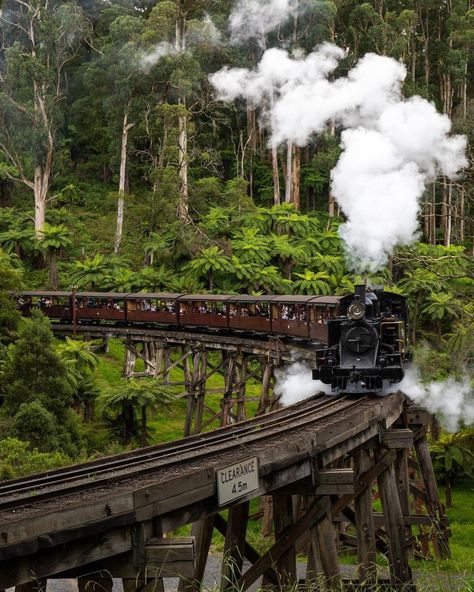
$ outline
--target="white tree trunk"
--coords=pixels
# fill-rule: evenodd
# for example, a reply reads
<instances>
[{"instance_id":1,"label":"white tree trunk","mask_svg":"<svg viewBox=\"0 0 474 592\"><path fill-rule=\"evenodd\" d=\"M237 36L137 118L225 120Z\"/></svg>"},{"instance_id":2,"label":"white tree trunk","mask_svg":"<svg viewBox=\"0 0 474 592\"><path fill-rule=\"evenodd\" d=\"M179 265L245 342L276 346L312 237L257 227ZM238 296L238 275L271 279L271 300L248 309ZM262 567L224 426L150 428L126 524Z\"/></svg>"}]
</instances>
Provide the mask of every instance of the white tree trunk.
<instances>
[{"instance_id":1,"label":"white tree trunk","mask_svg":"<svg viewBox=\"0 0 474 592\"><path fill-rule=\"evenodd\" d=\"M125 111L123 122L122 134L120 165L118 199L117 214L116 229L114 247L114 253L119 254L123 232L124 213L126 186L127 149L128 141L128 136L130 129L135 125L128 122L128 111Z\"/></svg>"},{"instance_id":2,"label":"white tree trunk","mask_svg":"<svg viewBox=\"0 0 474 592\"><path fill-rule=\"evenodd\" d=\"M43 231L45 223L46 213L46 202L47 190L44 186L43 170L41 166L37 165L34 170L34 184L35 214L34 218L35 224L35 235L37 239L41 239L43 235Z\"/></svg>"},{"instance_id":3,"label":"white tree trunk","mask_svg":"<svg viewBox=\"0 0 474 592\"><path fill-rule=\"evenodd\" d=\"M188 141L187 126L187 116L185 114L179 116L178 122L179 130L178 147L179 153L179 157L178 161L179 165L179 174L180 184L179 191L180 195L179 210L179 216L182 221L186 223L190 221L188 200L189 196L188 179L188 154L187 145Z\"/></svg>"},{"instance_id":4,"label":"white tree trunk","mask_svg":"<svg viewBox=\"0 0 474 592\"><path fill-rule=\"evenodd\" d=\"M45 145L44 161L35 165L34 170L34 175L33 186L35 201L35 232L36 238L40 239L43 235L43 231L45 223L47 197L49 189L53 163L54 145L54 140L51 128L51 121L46 108L46 99L43 94L41 86L37 82L33 82L33 87L35 102L35 112L41 119L47 138Z\"/></svg>"}]
</instances>

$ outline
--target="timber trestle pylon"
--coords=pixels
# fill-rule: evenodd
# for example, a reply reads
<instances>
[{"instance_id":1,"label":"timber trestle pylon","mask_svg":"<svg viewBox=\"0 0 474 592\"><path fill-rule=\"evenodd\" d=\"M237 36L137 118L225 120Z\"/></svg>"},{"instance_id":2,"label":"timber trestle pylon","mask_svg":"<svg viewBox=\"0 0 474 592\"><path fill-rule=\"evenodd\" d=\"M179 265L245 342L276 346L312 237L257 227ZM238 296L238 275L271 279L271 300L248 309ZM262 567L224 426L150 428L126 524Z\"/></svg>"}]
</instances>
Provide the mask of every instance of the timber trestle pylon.
<instances>
[{"instance_id":1,"label":"timber trestle pylon","mask_svg":"<svg viewBox=\"0 0 474 592\"><path fill-rule=\"evenodd\" d=\"M180 574L179 592L197 592L201 586L214 530L224 535L224 556L220 586L222 592L244 591L257 582L275 590L298 585L311 590L378 590L382 588L408 592L415 589L409 561L414 556L449 557L449 526L439 496L426 438L430 417L428 413L409 404L400 393L374 402L380 408L376 415L362 404L333 427L325 425L313 434L301 432L301 441L292 441L262 455L262 485L255 495L266 496L271 502L265 509L267 517L272 515L274 540L267 552L259 553L247 539L250 495L229 506L226 520L220 512L208 481L180 494L181 506L167 510L168 498L156 503L153 516L138 513L137 522L130 531L133 543L129 552L119 534L110 539L117 548L116 556L96 560L74 569L68 568L53 577L80 577L79 590L111 589L111 576L123 578L124 592L162 591L164 577ZM172 337L164 335L121 334L125 344L124 375L129 378L148 376L177 389L176 396L186 400L185 435L199 434L213 426L226 426L245 420L251 403L254 413L262 414L277 407L278 402L273 395L276 368L291 361L291 353L285 344L266 343L256 344L193 335ZM358 556L358 566L349 582L341 572L338 555L342 545ZM376 553L386 554L389 566L389 579L377 576ZM296 555L303 548L308 558L304 583L298 578ZM191 523L191 537L174 538L173 529ZM37 578L30 583L21 582L18 592L30 592L45 580ZM299 351L299 358L312 363L313 351ZM379 498L383 512L374 511L374 503ZM208 478L212 481L214 468L210 465ZM96 556L88 548L81 554ZM244 570L244 558L251 564ZM248 383L253 383L250 397ZM213 382L218 373L222 379Z\"/></svg>"},{"instance_id":2,"label":"timber trestle pylon","mask_svg":"<svg viewBox=\"0 0 474 592\"><path fill-rule=\"evenodd\" d=\"M275 543L269 552L261 557L245 540L249 509L248 501L230 508L227 522L218 515L196 522L192 528L197 554L194 578L182 578L179 588L180 592L196 592L202 583L213 532L215 528L226 538L220 590L227 592L232 589L244 590L261 577L265 586L293 586L298 580L296 572L296 550L304 539L308 557L307 580L323 578L327 590L348 589L352 586L341 577L337 552L342 545L354 549L358 558L356 578L360 591L386 585L396 590L415 589L408 560L415 555L431 555L442 558L449 556L448 525L443 506L440 501L426 438L426 428L430 420L428 413L414 407L408 407L396 423L396 427L386 434L386 440L373 439L341 456L345 469L332 468L337 462L326 465L316 458L312 483L299 484L274 493L269 500L274 523ZM211 364L205 344L182 346L179 352L170 353L168 344L149 345L145 343L140 347L147 373L168 384L171 369L182 368L184 392L179 395L188 397L184 435L196 434L217 422L222 426L246 420L246 384L251 379L257 379L261 386L257 413L263 413L279 404L272 396L275 366L282 361L273 355L252 354L238 349L231 351L221 350L219 359ZM206 404L206 395L220 390L206 388L207 380L218 371L223 375L220 411L212 411ZM375 560L377 552L384 552L389 559L390 571L389 581L378 579ZM321 470L325 476L329 470L333 481L317 486L318 474ZM373 511L374 496L381 498L382 514ZM254 563L247 572L243 573L243 557ZM298 499L304 499L302 516L297 515ZM134 373L132 366L126 364L129 376L143 376L142 372ZM127 344L127 352L136 351L136 346ZM277 353L279 345L272 344L272 354ZM211 416L204 420L206 412Z\"/></svg>"}]
</instances>

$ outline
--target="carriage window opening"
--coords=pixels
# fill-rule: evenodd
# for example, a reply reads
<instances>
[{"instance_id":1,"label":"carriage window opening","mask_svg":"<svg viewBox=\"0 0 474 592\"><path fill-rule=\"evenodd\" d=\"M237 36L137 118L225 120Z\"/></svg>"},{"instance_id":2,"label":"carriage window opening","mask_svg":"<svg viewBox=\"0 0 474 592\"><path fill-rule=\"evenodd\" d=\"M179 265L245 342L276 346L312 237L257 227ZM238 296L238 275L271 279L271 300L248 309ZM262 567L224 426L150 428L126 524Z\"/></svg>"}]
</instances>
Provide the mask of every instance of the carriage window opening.
<instances>
[{"instance_id":1,"label":"carriage window opening","mask_svg":"<svg viewBox=\"0 0 474 592\"><path fill-rule=\"evenodd\" d=\"M296 305L295 310L296 320L301 321L306 321L306 309L305 305L301 304L300 305Z\"/></svg>"}]
</instances>

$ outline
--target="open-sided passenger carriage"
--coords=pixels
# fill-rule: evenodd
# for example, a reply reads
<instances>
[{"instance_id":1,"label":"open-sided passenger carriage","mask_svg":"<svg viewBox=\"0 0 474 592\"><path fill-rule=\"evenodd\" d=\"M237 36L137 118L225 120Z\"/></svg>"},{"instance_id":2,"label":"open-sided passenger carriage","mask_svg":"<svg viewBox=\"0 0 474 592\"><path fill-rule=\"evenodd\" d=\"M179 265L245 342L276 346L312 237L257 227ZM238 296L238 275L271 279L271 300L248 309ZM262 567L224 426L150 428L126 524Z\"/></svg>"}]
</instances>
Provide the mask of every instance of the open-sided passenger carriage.
<instances>
[{"instance_id":1,"label":"open-sided passenger carriage","mask_svg":"<svg viewBox=\"0 0 474 592\"><path fill-rule=\"evenodd\" d=\"M138 294L128 294L126 300L126 305L127 321L149 323L158 323L178 325L178 312L177 299L182 295L178 293L140 293Z\"/></svg>"},{"instance_id":2,"label":"open-sided passenger carriage","mask_svg":"<svg viewBox=\"0 0 474 592\"><path fill-rule=\"evenodd\" d=\"M229 298L227 301L229 312L229 328L241 330L258 331L267 333L271 331L270 302L272 297L262 296L237 295Z\"/></svg>"},{"instance_id":3,"label":"open-sided passenger carriage","mask_svg":"<svg viewBox=\"0 0 474 592\"><path fill-rule=\"evenodd\" d=\"M228 309L227 302L230 297L223 295L199 294L187 294L189 295L180 296L177 300L179 312L179 321L180 325L213 327L220 328L224 328L228 327Z\"/></svg>"},{"instance_id":4,"label":"open-sided passenger carriage","mask_svg":"<svg viewBox=\"0 0 474 592\"><path fill-rule=\"evenodd\" d=\"M72 320L72 308L71 304L72 296L71 292L57 291L52 291L32 292L27 291L17 295L17 307L24 316L30 316L32 309L36 308L42 311L44 315L52 319L58 319L66 322Z\"/></svg>"},{"instance_id":5,"label":"open-sided passenger carriage","mask_svg":"<svg viewBox=\"0 0 474 592\"><path fill-rule=\"evenodd\" d=\"M75 317L77 321L85 320L104 321L112 320L113 321L126 321L126 309L125 300L128 295L124 293L85 292L78 292L75 294L76 306L76 310Z\"/></svg>"},{"instance_id":6,"label":"open-sided passenger carriage","mask_svg":"<svg viewBox=\"0 0 474 592\"><path fill-rule=\"evenodd\" d=\"M279 334L328 343L328 321L338 315L343 298L332 296L299 296L295 295L277 296L225 295L201 294L151 293L60 292L46 291L42 292L24 292L17 296L17 306L25 316L31 315L31 308L39 308L50 318L59 322L128 323L137 323L236 330Z\"/></svg>"}]
</instances>

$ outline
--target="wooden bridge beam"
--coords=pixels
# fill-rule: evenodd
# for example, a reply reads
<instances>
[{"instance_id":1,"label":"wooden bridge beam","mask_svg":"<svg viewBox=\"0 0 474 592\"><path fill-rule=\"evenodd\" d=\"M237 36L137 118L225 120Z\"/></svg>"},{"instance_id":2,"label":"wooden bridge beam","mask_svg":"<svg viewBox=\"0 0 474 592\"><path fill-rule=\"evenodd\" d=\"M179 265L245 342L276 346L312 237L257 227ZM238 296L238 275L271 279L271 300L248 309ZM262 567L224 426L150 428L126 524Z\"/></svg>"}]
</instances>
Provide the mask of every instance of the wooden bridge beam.
<instances>
[{"instance_id":1,"label":"wooden bridge beam","mask_svg":"<svg viewBox=\"0 0 474 592\"><path fill-rule=\"evenodd\" d=\"M388 468L378 476L378 481L385 521L385 526L389 540L390 556L390 560L389 564L391 577L391 585L396 590L406 590L412 581L412 574L408 562L407 546L409 542L406 538L406 532L397 486L394 464L390 464Z\"/></svg>"},{"instance_id":2,"label":"wooden bridge beam","mask_svg":"<svg viewBox=\"0 0 474 592\"><path fill-rule=\"evenodd\" d=\"M439 553L441 558L447 558L451 557L449 545L449 541L446 530L441 524L442 519L445 514L444 508L441 503L438 490L433 466L428 444L425 435L415 441L415 449L420 471L425 488L426 498L426 505L429 516L432 518L435 539L438 545Z\"/></svg>"},{"instance_id":3,"label":"wooden bridge beam","mask_svg":"<svg viewBox=\"0 0 474 592\"><path fill-rule=\"evenodd\" d=\"M221 586L221 592L226 592L230 590L235 590L238 580L242 574L243 561L245 550L246 535L249 512L249 502L245 502L236 506L230 507L226 527L225 542L222 567Z\"/></svg>"},{"instance_id":4,"label":"wooden bridge beam","mask_svg":"<svg viewBox=\"0 0 474 592\"><path fill-rule=\"evenodd\" d=\"M355 497L354 502L355 521L359 567L358 572L360 581L370 583L375 581L376 573L376 544L372 505L372 501L371 482L367 482L365 488ZM363 474L371 468L372 464L369 450L359 449L353 452L354 469L356 474L356 478L360 479Z\"/></svg>"}]
</instances>

